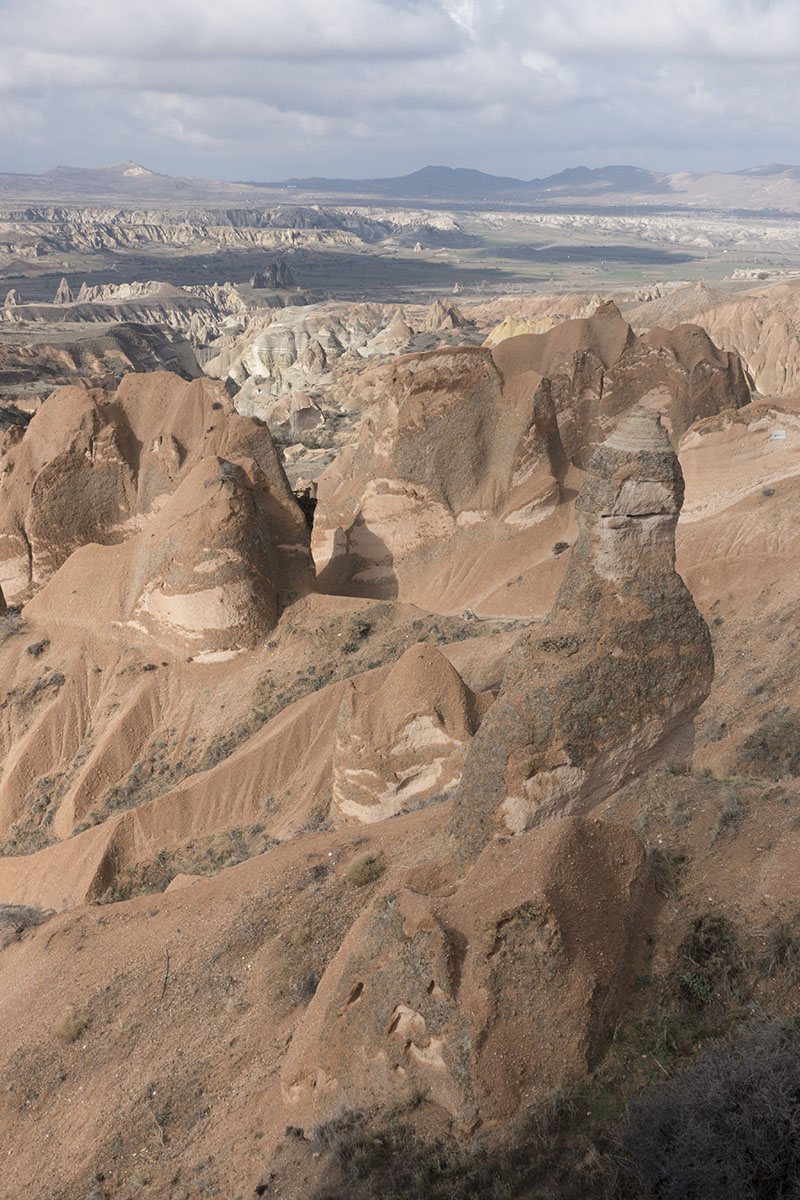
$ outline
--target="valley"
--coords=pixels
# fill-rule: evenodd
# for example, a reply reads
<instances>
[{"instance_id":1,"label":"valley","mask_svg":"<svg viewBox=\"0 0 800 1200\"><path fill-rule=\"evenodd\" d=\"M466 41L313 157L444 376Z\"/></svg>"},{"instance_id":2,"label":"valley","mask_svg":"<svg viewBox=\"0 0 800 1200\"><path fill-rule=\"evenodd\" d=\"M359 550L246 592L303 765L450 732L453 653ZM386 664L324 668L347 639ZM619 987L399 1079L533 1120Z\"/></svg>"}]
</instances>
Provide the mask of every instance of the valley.
<instances>
[{"instance_id":1,"label":"valley","mask_svg":"<svg viewBox=\"0 0 800 1200\"><path fill-rule=\"evenodd\" d=\"M0 1194L16 1200L192 1200L199 1196L308 1200L500 1197L643 1198L646 1172L629 1148L651 1100L732 1035L780 1039L798 1015L800 893L800 244L797 214L683 206L644 212L641 191L622 203L443 195L352 194L296 180L294 199L250 185L159 184L124 163L88 180L60 175L48 200L7 186L0 213L0 1007L4 1088L0 1096Z\"/></svg>"}]
</instances>

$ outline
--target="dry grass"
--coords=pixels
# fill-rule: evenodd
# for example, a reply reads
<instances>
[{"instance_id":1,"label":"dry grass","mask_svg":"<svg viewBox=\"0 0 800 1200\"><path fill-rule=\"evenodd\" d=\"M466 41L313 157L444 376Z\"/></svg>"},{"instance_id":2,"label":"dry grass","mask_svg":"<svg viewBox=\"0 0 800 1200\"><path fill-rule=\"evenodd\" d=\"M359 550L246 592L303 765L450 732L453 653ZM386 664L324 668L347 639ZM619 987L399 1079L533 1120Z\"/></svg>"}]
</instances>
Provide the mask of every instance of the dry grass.
<instances>
[{"instance_id":1,"label":"dry grass","mask_svg":"<svg viewBox=\"0 0 800 1200\"><path fill-rule=\"evenodd\" d=\"M357 887L362 887L374 882L382 876L386 869L387 863L383 854L379 851L368 850L357 855L350 861L345 869L345 876L350 883Z\"/></svg>"},{"instance_id":2,"label":"dry grass","mask_svg":"<svg viewBox=\"0 0 800 1200\"><path fill-rule=\"evenodd\" d=\"M84 1015L78 1012L71 1004L63 1012L54 1025L54 1031L57 1037L65 1041L74 1042L81 1036L88 1026L88 1022Z\"/></svg>"}]
</instances>

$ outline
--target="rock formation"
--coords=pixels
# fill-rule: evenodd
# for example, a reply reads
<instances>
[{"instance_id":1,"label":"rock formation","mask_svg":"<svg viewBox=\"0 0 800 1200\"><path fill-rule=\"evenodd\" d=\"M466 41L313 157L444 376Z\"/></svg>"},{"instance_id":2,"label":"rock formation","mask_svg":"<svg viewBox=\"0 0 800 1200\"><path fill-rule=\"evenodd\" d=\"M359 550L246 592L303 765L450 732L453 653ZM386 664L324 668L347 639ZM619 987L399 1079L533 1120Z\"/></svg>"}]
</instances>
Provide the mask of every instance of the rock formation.
<instances>
[{"instance_id":1,"label":"rock formation","mask_svg":"<svg viewBox=\"0 0 800 1200\"><path fill-rule=\"evenodd\" d=\"M372 823L422 805L435 793L442 793L458 781L467 747L494 698L490 692L476 697L445 657L432 646L420 644L407 651L379 685L369 676L348 682L339 711L334 756L332 815L341 819Z\"/></svg>"},{"instance_id":2,"label":"rock formation","mask_svg":"<svg viewBox=\"0 0 800 1200\"><path fill-rule=\"evenodd\" d=\"M646 909L648 870L643 846L634 832L607 823L571 818L523 835L510 844L488 846L460 886L447 897L433 898L402 886L378 899L353 928L326 973L293 1038L282 1074L282 1092L294 1122L311 1128L348 1108L391 1107L422 1093L448 1111L462 1132L506 1118L591 1069L611 1036L627 984L631 946Z\"/></svg>"},{"instance_id":3,"label":"rock formation","mask_svg":"<svg viewBox=\"0 0 800 1200\"><path fill-rule=\"evenodd\" d=\"M125 626L155 641L180 642L201 657L252 648L273 628L285 603L309 590L308 562L303 563L304 532L285 499L275 494L262 468L252 459L227 460L208 454L182 479L175 491L161 498L140 531L117 546L85 545L74 552L47 585L27 607L31 615L46 624L69 594L78 623L91 613L95 627ZM101 596L95 594L95 579L105 580Z\"/></svg>"},{"instance_id":4,"label":"rock formation","mask_svg":"<svg viewBox=\"0 0 800 1200\"><path fill-rule=\"evenodd\" d=\"M1 311L17 315L27 314L33 324L24 326L24 332L15 325L0 328L0 371L5 399L13 399L21 407L32 410L57 387L79 383L82 387L114 389L125 374L171 370L184 379L198 378L202 372L191 346L183 335L161 325L145 325L132 322L118 324L111 320L80 325L70 322L68 326L49 324L29 306Z\"/></svg>"},{"instance_id":5,"label":"rock formation","mask_svg":"<svg viewBox=\"0 0 800 1200\"><path fill-rule=\"evenodd\" d=\"M675 528L683 499L683 479L678 461L657 414L638 407L592 456L576 505L579 535L553 611L545 624L522 635L510 656L499 697L471 745L454 803L452 829L462 854L471 859L498 832L520 833L551 818L586 812L620 786L624 780L667 752L680 759L690 749L693 717L708 694L714 673L709 631L675 568Z\"/></svg>"},{"instance_id":6,"label":"rock formation","mask_svg":"<svg viewBox=\"0 0 800 1200\"><path fill-rule=\"evenodd\" d=\"M54 298L54 304L60 305L64 305L73 303L75 298L66 277L62 277Z\"/></svg>"},{"instance_id":7,"label":"rock formation","mask_svg":"<svg viewBox=\"0 0 800 1200\"><path fill-rule=\"evenodd\" d=\"M534 371L549 379L561 434L570 462L584 468L592 451L610 431L621 414L646 397L659 408L675 444L694 420L749 403L750 392L738 355L717 348L702 328L686 325L667 331L656 327L637 338L612 301L598 306L591 317L561 323L541 335L530 334L504 340L493 351L494 360L506 379Z\"/></svg>"},{"instance_id":8,"label":"rock formation","mask_svg":"<svg viewBox=\"0 0 800 1200\"><path fill-rule=\"evenodd\" d=\"M277 437L297 442L301 436L321 427L325 424L325 416L319 405L307 394L300 392L293 392L282 397L269 406L265 414L265 420L272 433ZM237 397L238 411L243 411L244 407Z\"/></svg>"},{"instance_id":9,"label":"rock formation","mask_svg":"<svg viewBox=\"0 0 800 1200\"><path fill-rule=\"evenodd\" d=\"M217 456L232 464L254 461L248 469L253 487L270 489L275 495L272 529L280 564L277 568L282 590L302 595L310 587L306 524L291 495L268 430L237 414L225 389L206 380L188 384L167 372L145 376L128 375L113 394L70 388L56 393L37 411L22 440L14 439L0 456L3 489L0 501L0 580L11 600L23 599L42 586L76 549L89 543L121 544L141 527L143 518L158 508L164 496L176 490L201 460ZM256 483L255 469L262 473L265 483Z\"/></svg>"},{"instance_id":10,"label":"rock formation","mask_svg":"<svg viewBox=\"0 0 800 1200\"><path fill-rule=\"evenodd\" d=\"M393 596L426 606L508 613L518 578L541 564L566 531L561 503L598 446L624 414L642 399L660 410L676 442L695 418L748 402L749 391L737 356L718 351L702 330L687 326L671 331L655 330L638 339L613 305L603 305L590 318L565 321L545 333L508 338L493 348L449 348L397 359L376 386L377 403L365 416L356 446L345 450L319 480L320 512L314 531L314 552L323 588L363 595ZM535 612L540 601L528 594L517 599L521 611Z\"/></svg>"},{"instance_id":11,"label":"rock formation","mask_svg":"<svg viewBox=\"0 0 800 1200\"><path fill-rule=\"evenodd\" d=\"M280 258L269 263L264 271L256 271L249 282L254 289L285 289L295 287L296 281L291 269L285 259Z\"/></svg>"},{"instance_id":12,"label":"rock formation","mask_svg":"<svg viewBox=\"0 0 800 1200\"><path fill-rule=\"evenodd\" d=\"M746 291L733 294L723 286L687 285L644 304L626 305L626 315L636 327L650 327L655 322L671 326L679 322L691 322L705 329L716 344L728 347L739 354L758 392L768 396L790 394L800 387L800 348L796 334L800 308L800 288L796 279L758 285Z\"/></svg>"},{"instance_id":13,"label":"rock formation","mask_svg":"<svg viewBox=\"0 0 800 1200\"><path fill-rule=\"evenodd\" d=\"M4 307L9 308L18 306L22 303L22 299L21 295L17 289L11 288L6 295L4 303Z\"/></svg>"},{"instance_id":14,"label":"rock formation","mask_svg":"<svg viewBox=\"0 0 800 1200\"><path fill-rule=\"evenodd\" d=\"M430 330L453 329L463 328L468 326L472 323L457 306L449 299L438 299L431 304L423 328Z\"/></svg>"}]
</instances>

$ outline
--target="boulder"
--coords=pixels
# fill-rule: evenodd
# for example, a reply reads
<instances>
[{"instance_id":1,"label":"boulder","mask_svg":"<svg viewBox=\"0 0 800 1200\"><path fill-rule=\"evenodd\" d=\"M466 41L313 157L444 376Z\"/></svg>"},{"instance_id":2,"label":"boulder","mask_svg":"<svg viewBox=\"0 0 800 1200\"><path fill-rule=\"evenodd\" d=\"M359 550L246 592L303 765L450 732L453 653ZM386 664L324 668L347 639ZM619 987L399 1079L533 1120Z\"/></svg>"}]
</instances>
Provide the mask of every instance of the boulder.
<instances>
[{"instance_id":1,"label":"boulder","mask_svg":"<svg viewBox=\"0 0 800 1200\"><path fill-rule=\"evenodd\" d=\"M512 1118L523 1107L584 1076L595 1065L612 1036L632 970L632 951L650 902L646 850L632 830L598 821L567 818L485 850L454 894L442 897L425 896L407 886L380 896L351 930L326 972L293 1037L282 1072L282 1091L295 1123L309 1129L348 1109L389 1108L423 1094L448 1112L462 1132Z\"/></svg>"}]
</instances>

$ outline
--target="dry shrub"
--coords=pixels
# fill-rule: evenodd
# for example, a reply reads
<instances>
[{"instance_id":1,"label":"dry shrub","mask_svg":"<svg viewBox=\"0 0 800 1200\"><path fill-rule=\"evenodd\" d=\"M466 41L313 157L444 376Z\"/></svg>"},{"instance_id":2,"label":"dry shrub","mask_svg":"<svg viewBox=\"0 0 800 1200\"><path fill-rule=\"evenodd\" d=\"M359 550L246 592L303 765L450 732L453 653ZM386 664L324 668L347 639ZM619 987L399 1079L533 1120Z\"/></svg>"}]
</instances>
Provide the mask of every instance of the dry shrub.
<instances>
[{"instance_id":1,"label":"dry shrub","mask_svg":"<svg viewBox=\"0 0 800 1200\"><path fill-rule=\"evenodd\" d=\"M13 942L19 940L26 929L36 926L47 920L50 914L32 906L0 904L0 951Z\"/></svg>"},{"instance_id":2,"label":"dry shrub","mask_svg":"<svg viewBox=\"0 0 800 1200\"><path fill-rule=\"evenodd\" d=\"M769 978L782 975L790 985L796 983L800 977L800 927L796 919L790 922L777 920L763 929L764 944L758 959L758 967L762 976Z\"/></svg>"},{"instance_id":3,"label":"dry shrub","mask_svg":"<svg viewBox=\"0 0 800 1200\"><path fill-rule=\"evenodd\" d=\"M723 914L710 912L695 919L679 950L679 972L678 989L681 1000L691 1008L702 1009L715 1004L724 1008L739 993L745 982L744 972L745 961L740 949L734 926Z\"/></svg>"},{"instance_id":4,"label":"dry shrub","mask_svg":"<svg viewBox=\"0 0 800 1200\"><path fill-rule=\"evenodd\" d=\"M346 867L345 876L350 883L357 887L363 887L379 879L386 869L387 863L384 854L379 851L368 850L363 852L352 859Z\"/></svg>"},{"instance_id":5,"label":"dry shrub","mask_svg":"<svg viewBox=\"0 0 800 1200\"><path fill-rule=\"evenodd\" d=\"M644 1200L795 1200L800 1194L800 1035L796 1025L773 1021L752 1024L701 1054L697 1061L634 1106L622 1137L625 1169L630 1189L626 1194Z\"/></svg>"},{"instance_id":6,"label":"dry shrub","mask_svg":"<svg viewBox=\"0 0 800 1200\"><path fill-rule=\"evenodd\" d=\"M800 773L800 711L783 709L778 713L772 714L755 730L744 739L738 753L737 769L740 774L755 778L776 781L794 778Z\"/></svg>"},{"instance_id":7,"label":"dry shrub","mask_svg":"<svg viewBox=\"0 0 800 1200\"><path fill-rule=\"evenodd\" d=\"M64 1011L56 1022L54 1029L56 1036L66 1041L73 1042L77 1040L87 1028L88 1022L84 1015L78 1012L71 1004Z\"/></svg>"}]
</instances>

